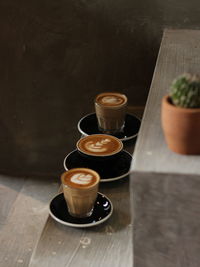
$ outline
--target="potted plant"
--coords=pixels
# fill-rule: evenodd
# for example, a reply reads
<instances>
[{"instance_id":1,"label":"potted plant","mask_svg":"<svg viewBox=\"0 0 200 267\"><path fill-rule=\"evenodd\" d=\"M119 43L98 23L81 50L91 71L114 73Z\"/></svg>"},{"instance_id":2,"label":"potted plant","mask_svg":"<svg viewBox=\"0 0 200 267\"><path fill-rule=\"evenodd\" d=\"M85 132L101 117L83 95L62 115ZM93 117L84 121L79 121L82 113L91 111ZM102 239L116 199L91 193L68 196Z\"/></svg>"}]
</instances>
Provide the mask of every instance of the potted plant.
<instances>
[{"instance_id":1,"label":"potted plant","mask_svg":"<svg viewBox=\"0 0 200 267\"><path fill-rule=\"evenodd\" d=\"M200 154L200 79L199 75L186 73L187 74L183 74L173 81L170 90L170 94L162 98L161 120L164 133L165 139L169 148L173 151L180 154L184 154L193 155Z\"/></svg>"}]
</instances>

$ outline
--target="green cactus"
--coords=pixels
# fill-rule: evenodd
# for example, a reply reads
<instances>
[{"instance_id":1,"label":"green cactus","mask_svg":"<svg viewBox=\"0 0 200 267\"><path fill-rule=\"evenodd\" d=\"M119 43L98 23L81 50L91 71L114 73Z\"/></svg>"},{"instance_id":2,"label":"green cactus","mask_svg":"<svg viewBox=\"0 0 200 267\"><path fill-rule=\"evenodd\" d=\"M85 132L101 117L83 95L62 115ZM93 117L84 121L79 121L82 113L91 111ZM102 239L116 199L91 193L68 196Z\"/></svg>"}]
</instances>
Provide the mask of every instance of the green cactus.
<instances>
[{"instance_id":1,"label":"green cactus","mask_svg":"<svg viewBox=\"0 0 200 267\"><path fill-rule=\"evenodd\" d=\"M199 75L186 73L187 74L183 74L173 81L172 86L171 84L170 96L172 103L176 106L186 108L200 108L200 79Z\"/></svg>"}]
</instances>

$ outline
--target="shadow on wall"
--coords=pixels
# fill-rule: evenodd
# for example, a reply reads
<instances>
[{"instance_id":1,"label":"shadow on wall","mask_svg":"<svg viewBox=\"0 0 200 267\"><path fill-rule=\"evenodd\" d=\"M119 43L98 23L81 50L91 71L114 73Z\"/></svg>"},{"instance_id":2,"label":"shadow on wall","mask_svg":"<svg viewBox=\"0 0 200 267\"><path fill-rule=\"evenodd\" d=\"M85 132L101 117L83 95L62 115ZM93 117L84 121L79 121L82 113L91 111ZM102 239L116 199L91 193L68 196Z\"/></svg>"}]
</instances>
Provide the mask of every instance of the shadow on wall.
<instances>
[{"instance_id":1,"label":"shadow on wall","mask_svg":"<svg viewBox=\"0 0 200 267\"><path fill-rule=\"evenodd\" d=\"M176 15L179 5L175 6L175 10L171 13L170 1L158 5L157 1L102 0L51 1L23 1L19 3L13 0L0 3L0 30L1 34L0 51L0 71L1 75L0 89L1 133L0 137L1 154L0 171L11 174L32 175L58 175L63 171L62 162L65 155L75 148L75 144L80 136L77 130L77 121L87 113L94 111L93 100L96 94L105 91L119 91L128 95L130 107L144 105L150 84L161 38L163 26L176 25L174 17L181 18L181 14ZM186 9L182 9L182 16Z\"/></svg>"}]
</instances>

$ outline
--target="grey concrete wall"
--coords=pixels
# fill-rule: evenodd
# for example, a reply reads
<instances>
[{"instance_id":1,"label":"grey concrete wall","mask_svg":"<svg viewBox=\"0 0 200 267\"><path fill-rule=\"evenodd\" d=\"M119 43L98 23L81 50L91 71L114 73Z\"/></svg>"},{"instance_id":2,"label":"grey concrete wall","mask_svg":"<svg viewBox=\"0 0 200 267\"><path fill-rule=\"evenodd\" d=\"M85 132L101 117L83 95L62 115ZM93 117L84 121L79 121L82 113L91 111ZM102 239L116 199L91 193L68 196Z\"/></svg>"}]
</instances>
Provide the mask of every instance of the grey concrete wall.
<instances>
[{"instance_id":1,"label":"grey concrete wall","mask_svg":"<svg viewBox=\"0 0 200 267\"><path fill-rule=\"evenodd\" d=\"M200 6L198 0L169 0L165 1L149 0L140 1L122 0L67 0L63 1L43 0L16 1L12 0L0 0L0 146L1 150L0 159L0 172L15 174L31 175L44 174L57 175L63 170L62 165L63 157L75 147L75 143L79 136L76 127L77 121L88 112L93 112L93 99L96 94L103 91L114 90L124 92L129 98L129 105L144 105L152 76L162 34L162 30L166 27L187 28L199 28L200 22L199 16Z\"/></svg>"}]
</instances>

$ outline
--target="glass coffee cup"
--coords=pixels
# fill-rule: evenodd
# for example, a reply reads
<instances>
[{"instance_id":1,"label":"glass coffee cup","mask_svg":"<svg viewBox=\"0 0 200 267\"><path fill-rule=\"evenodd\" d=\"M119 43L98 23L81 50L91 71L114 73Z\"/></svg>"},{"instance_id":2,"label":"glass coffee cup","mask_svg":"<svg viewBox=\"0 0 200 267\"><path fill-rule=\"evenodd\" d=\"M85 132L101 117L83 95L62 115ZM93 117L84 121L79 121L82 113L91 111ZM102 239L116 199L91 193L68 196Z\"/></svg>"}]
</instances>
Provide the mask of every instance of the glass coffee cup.
<instances>
[{"instance_id":1,"label":"glass coffee cup","mask_svg":"<svg viewBox=\"0 0 200 267\"><path fill-rule=\"evenodd\" d=\"M74 217L80 218L89 217L92 213L93 209L97 196L100 178L99 174L95 171L91 169L87 168L73 168L62 174L61 177L62 184L64 196L67 204L69 214Z\"/></svg>"},{"instance_id":2,"label":"glass coffee cup","mask_svg":"<svg viewBox=\"0 0 200 267\"><path fill-rule=\"evenodd\" d=\"M125 123L125 119L127 104L127 98L124 94L113 92L106 92L100 94L96 96L95 101L95 110L97 118L98 123L98 127L101 132L107 134L116 134L122 132L124 128Z\"/></svg>"}]
</instances>

